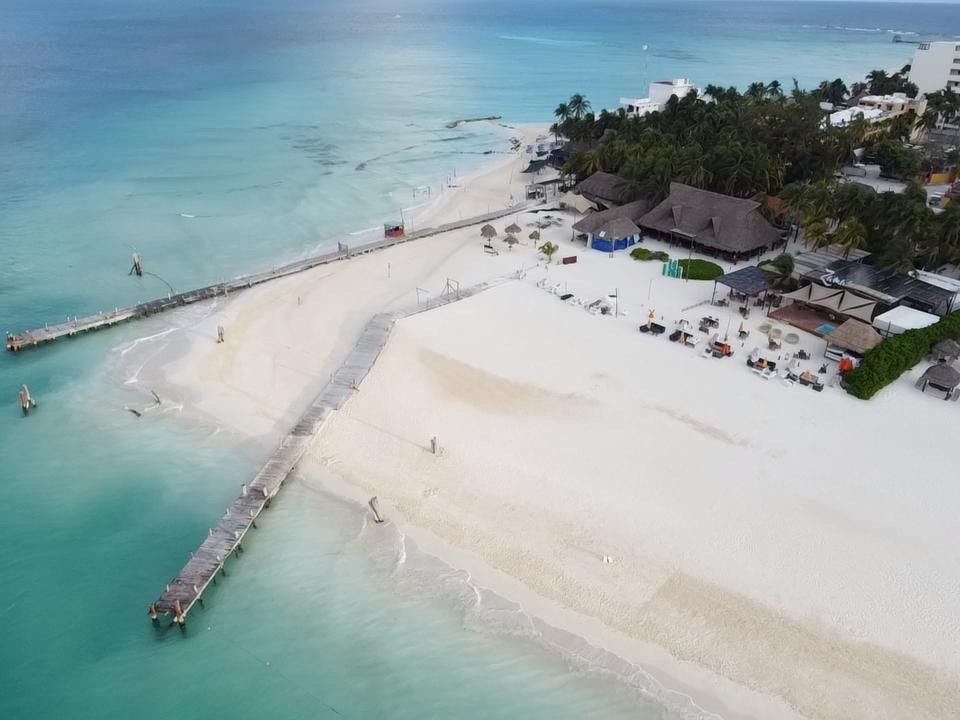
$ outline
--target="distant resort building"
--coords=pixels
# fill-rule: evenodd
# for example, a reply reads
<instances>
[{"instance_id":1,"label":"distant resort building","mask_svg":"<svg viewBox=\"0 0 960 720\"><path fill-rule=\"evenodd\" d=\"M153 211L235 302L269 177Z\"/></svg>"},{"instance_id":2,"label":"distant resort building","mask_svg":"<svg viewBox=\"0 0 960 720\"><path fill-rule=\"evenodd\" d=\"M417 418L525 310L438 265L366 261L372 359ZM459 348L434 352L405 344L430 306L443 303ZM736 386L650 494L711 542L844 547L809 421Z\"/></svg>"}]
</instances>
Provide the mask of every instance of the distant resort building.
<instances>
[{"instance_id":1,"label":"distant resort building","mask_svg":"<svg viewBox=\"0 0 960 720\"><path fill-rule=\"evenodd\" d=\"M954 41L926 42L920 43L917 47L910 67L909 78L918 88L920 94L930 94L947 88L960 93L960 42Z\"/></svg>"},{"instance_id":2,"label":"distant resort building","mask_svg":"<svg viewBox=\"0 0 960 720\"><path fill-rule=\"evenodd\" d=\"M620 104L630 116L641 117L650 113L662 111L671 97L682 98L692 92L697 92L698 88L685 78L661 81L650 84L647 97L641 98L620 98Z\"/></svg>"},{"instance_id":3,"label":"distant resort building","mask_svg":"<svg viewBox=\"0 0 960 720\"><path fill-rule=\"evenodd\" d=\"M922 114L926 108L926 100L922 95L916 98L910 98L904 93L896 93L889 95L866 95L860 98L857 105L835 111L830 113L826 122L831 127L846 127L856 120L861 118L871 125L888 120L912 111L918 115Z\"/></svg>"},{"instance_id":4,"label":"distant resort building","mask_svg":"<svg viewBox=\"0 0 960 720\"><path fill-rule=\"evenodd\" d=\"M844 128L859 119L863 119L869 124L873 124L881 121L885 118L885 114L881 109L855 106L850 108L846 108L830 113L826 124L832 127Z\"/></svg>"}]
</instances>

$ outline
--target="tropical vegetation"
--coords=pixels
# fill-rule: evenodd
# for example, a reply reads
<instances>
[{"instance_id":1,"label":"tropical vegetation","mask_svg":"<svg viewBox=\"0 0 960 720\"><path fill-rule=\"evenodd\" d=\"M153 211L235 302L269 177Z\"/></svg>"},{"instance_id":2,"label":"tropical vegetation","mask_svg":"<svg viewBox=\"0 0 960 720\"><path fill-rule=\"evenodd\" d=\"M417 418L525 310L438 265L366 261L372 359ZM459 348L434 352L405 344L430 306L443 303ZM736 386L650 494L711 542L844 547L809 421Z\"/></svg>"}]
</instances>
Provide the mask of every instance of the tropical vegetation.
<instances>
[{"instance_id":1,"label":"tropical vegetation","mask_svg":"<svg viewBox=\"0 0 960 720\"><path fill-rule=\"evenodd\" d=\"M694 258L695 259L682 259L678 261L683 279L705 281L713 280L724 275L724 270L717 264L706 260Z\"/></svg>"},{"instance_id":2,"label":"tropical vegetation","mask_svg":"<svg viewBox=\"0 0 960 720\"><path fill-rule=\"evenodd\" d=\"M638 247L630 251L630 255L634 260L641 261L655 261L667 262L670 258L666 252L660 251L652 251L646 248Z\"/></svg>"},{"instance_id":3,"label":"tropical vegetation","mask_svg":"<svg viewBox=\"0 0 960 720\"><path fill-rule=\"evenodd\" d=\"M828 181L814 183L797 183L784 188L780 195L787 208L798 221L807 243L814 248L834 244L839 245L847 255L856 250L865 250L873 254L879 267L908 273L917 268L934 269L948 263L960 263L960 202L952 203L938 215L929 207L926 191L917 183L909 183L903 193L888 192L877 193L869 187L855 183L836 184Z\"/></svg>"},{"instance_id":4,"label":"tropical vegetation","mask_svg":"<svg viewBox=\"0 0 960 720\"><path fill-rule=\"evenodd\" d=\"M849 393L861 399L870 399L884 387L898 379L902 374L917 365L931 350L935 344L946 339L960 340L960 312L954 312L944 317L937 323L922 329L911 330L887 339L875 348L867 353L860 365L845 378L844 384Z\"/></svg>"}]
</instances>

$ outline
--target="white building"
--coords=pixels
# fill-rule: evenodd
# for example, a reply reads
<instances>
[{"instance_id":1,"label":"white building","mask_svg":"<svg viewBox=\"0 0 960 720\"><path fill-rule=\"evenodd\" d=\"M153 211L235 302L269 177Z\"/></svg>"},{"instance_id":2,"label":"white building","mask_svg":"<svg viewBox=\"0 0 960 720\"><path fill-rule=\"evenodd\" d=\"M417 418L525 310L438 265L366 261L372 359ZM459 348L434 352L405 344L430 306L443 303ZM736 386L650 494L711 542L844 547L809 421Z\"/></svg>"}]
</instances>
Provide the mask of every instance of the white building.
<instances>
[{"instance_id":1,"label":"white building","mask_svg":"<svg viewBox=\"0 0 960 720\"><path fill-rule=\"evenodd\" d=\"M939 41L919 44L914 56L909 76L910 81L916 84L921 94L934 93L949 86L954 92L960 92L960 41Z\"/></svg>"},{"instance_id":2,"label":"white building","mask_svg":"<svg viewBox=\"0 0 960 720\"><path fill-rule=\"evenodd\" d=\"M620 98L620 103L626 110L629 115L640 117L653 112L662 111L671 97L683 98L690 93L698 91L697 87L685 78L650 83L648 97L642 98Z\"/></svg>"},{"instance_id":3,"label":"white building","mask_svg":"<svg viewBox=\"0 0 960 720\"><path fill-rule=\"evenodd\" d=\"M844 127L850 124L855 120L862 117L869 125L886 119L887 113L877 108L855 106L851 108L846 108L830 114L827 124L832 127Z\"/></svg>"},{"instance_id":4,"label":"white building","mask_svg":"<svg viewBox=\"0 0 960 720\"><path fill-rule=\"evenodd\" d=\"M913 111L918 115L922 114L927 103L921 94L917 99L907 97L905 93L898 93L890 95L867 95L861 98L858 103L858 107L877 109L883 111L887 117L895 117Z\"/></svg>"}]
</instances>

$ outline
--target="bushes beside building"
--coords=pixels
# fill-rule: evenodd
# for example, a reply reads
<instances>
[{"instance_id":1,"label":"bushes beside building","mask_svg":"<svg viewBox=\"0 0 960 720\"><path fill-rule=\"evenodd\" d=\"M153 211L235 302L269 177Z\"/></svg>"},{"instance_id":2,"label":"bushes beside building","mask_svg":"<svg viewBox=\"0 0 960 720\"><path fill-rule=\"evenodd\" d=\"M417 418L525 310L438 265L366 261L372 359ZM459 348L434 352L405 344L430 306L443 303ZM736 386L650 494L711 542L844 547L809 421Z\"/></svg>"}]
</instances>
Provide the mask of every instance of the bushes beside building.
<instances>
[{"instance_id":1,"label":"bushes beside building","mask_svg":"<svg viewBox=\"0 0 960 720\"><path fill-rule=\"evenodd\" d=\"M682 271L682 276L684 279L697 280L713 280L724 275L723 269L715 263L706 260L698 259L683 259L678 261Z\"/></svg>"},{"instance_id":2,"label":"bushes beside building","mask_svg":"<svg viewBox=\"0 0 960 720\"><path fill-rule=\"evenodd\" d=\"M946 339L960 340L960 311L947 315L937 323L925 328L913 330L888 338L875 348L867 353L859 367L850 373L845 380L846 391L858 398L866 400L872 398L875 394L921 362L937 343Z\"/></svg>"},{"instance_id":3,"label":"bushes beside building","mask_svg":"<svg viewBox=\"0 0 960 720\"><path fill-rule=\"evenodd\" d=\"M632 258L638 261L647 261L658 260L656 261L666 262L670 259L668 253L661 251L652 251L646 248L638 247L630 252Z\"/></svg>"}]
</instances>

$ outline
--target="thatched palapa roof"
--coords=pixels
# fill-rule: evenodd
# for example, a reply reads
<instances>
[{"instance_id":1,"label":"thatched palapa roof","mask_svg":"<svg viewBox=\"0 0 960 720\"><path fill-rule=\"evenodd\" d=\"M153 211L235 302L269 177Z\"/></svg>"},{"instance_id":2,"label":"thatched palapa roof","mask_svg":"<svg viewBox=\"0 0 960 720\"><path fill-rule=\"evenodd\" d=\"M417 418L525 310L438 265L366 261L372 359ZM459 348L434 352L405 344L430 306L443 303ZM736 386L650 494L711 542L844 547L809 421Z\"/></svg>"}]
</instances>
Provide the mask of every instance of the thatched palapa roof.
<instances>
[{"instance_id":1,"label":"thatched palapa roof","mask_svg":"<svg viewBox=\"0 0 960 720\"><path fill-rule=\"evenodd\" d=\"M620 205L632 199L635 191L628 187L624 179L614 174L598 171L581 182L575 187L578 193L589 200L609 207Z\"/></svg>"},{"instance_id":2,"label":"thatched palapa roof","mask_svg":"<svg viewBox=\"0 0 960 720\"><path fill-rule=\"evenodd\" d=\"M573 225L574 231L585 233L595 233L602 227L612 220L619 218L625 218L636 224L639 219L650 209L651 203L647 200L641 199L626 204L588 215Z\"/></svg>"},{"instance_id":3,"label":"thatched palapa roof","mask_svg":"<svg viewBox=\"0 0 960 720\"><path fill-rule=\"evenodd\" d=\"M597 229L594 233L595 236L601 236L605 239L612 240L620 240L634 236L640 233L640 229L629 218L623 217L612 219Z\"/></svg>"},{"instance_id":4,"label":"thatched palapa roof","mask_svg":"<svg viewBox=\"0 0 960 720\"><path fill-rule=\"evenodd\" d=\"M759 212L760 204L752 200L743 199L711 192L678 183L671 183L670 195L662 202L641 218L639 224L643 227L691 240L700 245L731 253L746 253L771 246L779 240L779 233Z\"/></svg>"},{"instance_id":5,"label":"thatched palapa roof","mask_svg":"<svg viewBox=\"0 0 960 720\"><path fill-rule=\"evenodd\" d=\"M848 319L826 336L828 344L862 355L882 342L882 338L872 326L858 320Z\"/></svg>"}]
</instances>

